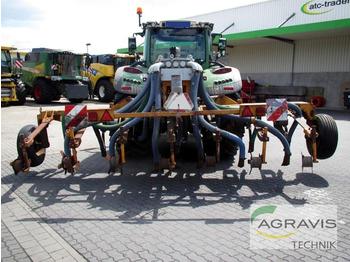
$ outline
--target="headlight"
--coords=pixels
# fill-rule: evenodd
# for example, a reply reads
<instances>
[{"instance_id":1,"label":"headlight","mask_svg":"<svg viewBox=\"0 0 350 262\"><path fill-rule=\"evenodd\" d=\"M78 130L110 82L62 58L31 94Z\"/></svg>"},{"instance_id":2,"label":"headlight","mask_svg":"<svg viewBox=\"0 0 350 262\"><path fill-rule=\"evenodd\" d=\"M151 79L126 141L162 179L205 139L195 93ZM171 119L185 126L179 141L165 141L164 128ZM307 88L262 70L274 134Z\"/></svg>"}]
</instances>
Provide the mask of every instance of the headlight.
<instances>
[{"instance_id":1,"label":"headlight","mask_svg":"<svg viewBox=\"0 0 350 262\"><path fill-rule=\"evenodd\" d=\"M173 64L174 67L178 67L179 66L179 62L178 61L174 61Z\"/></svg>"},{"instance_id":2,"label":"headlight","mask_svg":"<svg viewBox=\"0 0 350 262\"><path fill-rule=\"evenodd\" d=\"M171 63L172 62L168 61L165 63L166 67L171 67Z\"/></svg>"}]
</instances>

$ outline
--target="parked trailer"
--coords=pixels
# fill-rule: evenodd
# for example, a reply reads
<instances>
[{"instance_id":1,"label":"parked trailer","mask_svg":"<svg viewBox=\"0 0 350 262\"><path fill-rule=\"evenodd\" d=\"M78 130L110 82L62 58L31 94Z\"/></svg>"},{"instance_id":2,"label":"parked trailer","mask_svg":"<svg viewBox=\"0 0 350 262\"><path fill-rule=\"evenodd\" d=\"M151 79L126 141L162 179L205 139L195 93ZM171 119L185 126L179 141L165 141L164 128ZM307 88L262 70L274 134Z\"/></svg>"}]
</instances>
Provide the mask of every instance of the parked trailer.
<instances>
[{"instance_id":1,"label":"parked trailer","mask_svg":"<svg viewBox=\"0 0 350 262\"><path fill-rule=\"evenodd\" d=\"M49 146L47 127L54 120L61 121L65 136L60 167L73 174L79 166L78 150L86 128L92 127L100 147L101 155L109 161L109 172L113 173L126 162L125 148L130 140L146 143L151 140L154 170L166 168L171 170L177 167L177 158L181 149L188 141L189 135L194 138L197 151L197 165L212 164L220 161L222 154L229 152L233 155L238 152L238 167L243 167L249 152L251 156L248 162L251 168L261 168L266 162L269 138L272 134L280 140L283 150L283 166L289 165L291 154L290 146L293 134L298 126L302 127L310 156L303 156L302 167L311 167L320 159L330 158L337 148L338 133L335 121L326 114L315 115L313 104L302 102L288 102L283 99L267 101L267 103L240 103L237 95L242 85L240 74L236 68L226 66L216 61L210 48L212 39L210 35L214 24L185 21L166 21L159 23L155 22L143 24L143 35L145 39L144 59L133 65L118 69L115 78L115 87L118 92L132 96L124 98L114 105L103 109L88 109L85 105L67 106L64 111L41 111L38 116L38 126L25 126L19 132L17 141L18 157L11 164L15 172L28 171L30 167L38 166L44 161L45 151ZM165 133L169 145L166 162L159 150L159 136ZM257 156L253 155L256 138L262 143L262 152ZM222 37L219 41L219 56L225 53L225 41ZM249 133L248 151L242 139L246 128ZM106 149L104 134L108 130L110 134L108 150ZM261 120L265 116L274 124ZM293 120L291 125L288 129L288 120ZM302 124L301 118L306 119L306 124ZM143 81L131 81L134 77Z\"/></svg>"}]
</instances>

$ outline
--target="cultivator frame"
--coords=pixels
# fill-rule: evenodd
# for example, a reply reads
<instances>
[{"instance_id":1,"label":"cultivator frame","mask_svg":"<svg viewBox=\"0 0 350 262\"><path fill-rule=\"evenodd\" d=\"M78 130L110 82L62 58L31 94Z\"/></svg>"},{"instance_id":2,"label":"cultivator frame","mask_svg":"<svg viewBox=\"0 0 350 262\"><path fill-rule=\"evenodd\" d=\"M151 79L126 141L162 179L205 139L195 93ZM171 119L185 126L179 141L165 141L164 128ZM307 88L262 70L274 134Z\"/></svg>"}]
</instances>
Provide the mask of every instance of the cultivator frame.
<instances>
[{"instance_id":1,"label":"cultivator frame","mask_svg":"<svg viewBox=\"0 0 350 262\"><path fill-rule=\"evenodd\" d=\"M95 119L101 119L106 112L117 122L127 119L134 118L173 118L178 119L183 117L206 116L218 116L233 115L248 118L253 126L255 126L255 122L265 116L266 110L266 103L244 103L231 105L232 109L208 109L205 105L201 105L198 110L192 111L159 111L121 113L117 111L124 105L128 103L129 97L115 105L111 104L108 108L87 109L87 116L93 115ZM28 172L31 165L31 161L27 151L32 146L39 134L41 134L40 142L44 148L49 148L49 143L47 133L47 128L52 121L61 121L64 129L65 110L43 111L41 109L37 117L38 125L32 133L28 137L19 136L19 147L22 153L18 158L11 163L15 173L24 172ZM70 127L65 130L65 143L68 147L71 153L67 155L67 149L61 152L62 160L58 167L63 169L67 172L73 173L79 169L80 165L77 150L80 145L86 127L79 129L75 131L76 127ZM102 156L110 162L110 167L109 172L114 172L117 165L121 166L126 163L125 145L128 139L127 130L124 130L118 140L119 150L119 156L111 156L106 152L103 138L96 132L95 133L100 144L101 152ZM256 157L252 156L254 150L253 141L250 141L248 151L252 157L247 161L251 168L257 168L261 169L262 164L266 164L267 144L269 140L268 133L268 128L264 127L259 132L258 137L262 144L262 152ZM312 167L312 163L317 163L317 147L316 142L317 134L315 126L306 127L297 122L303 129L306 137L312 140L312 157L303 156L303 167ZM155 169L166 168L170 170L174 169L176 165L174 145L175 140L174 127L168 129L168 141L170 144L170 158L155 165ZM215 133L216 151L215 156L206 156L206 165L213 165L220 161L220 143L222 139L220 131L218 129ZM312 121L314 114L314 108L311 103L299 102L289 102L300 109L308 122ZM285 155L282 165L289 165L289 159L290 155ZM288 115L296 120L297 116L291 108ZM244 111L248 106L252 115L248 116L243 115ZM244 167L244 159L240 158L238 165L240 167ZM100 124L105 121L94 121L94 124ZM250 133L250 140L252 136Z\"/></svg>"}]
</instances>

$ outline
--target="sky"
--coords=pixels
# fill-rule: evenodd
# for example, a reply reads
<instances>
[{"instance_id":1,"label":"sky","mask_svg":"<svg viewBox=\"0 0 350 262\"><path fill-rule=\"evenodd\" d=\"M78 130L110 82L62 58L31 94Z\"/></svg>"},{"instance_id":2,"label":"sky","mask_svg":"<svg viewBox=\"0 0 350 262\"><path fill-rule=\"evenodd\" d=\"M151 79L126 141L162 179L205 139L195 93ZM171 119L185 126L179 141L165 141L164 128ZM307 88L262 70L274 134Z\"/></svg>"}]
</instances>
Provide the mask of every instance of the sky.
<instances>
[{"instance_id":1,"label":"sky","mask_svg":"<svg viewBox=\"0 0 350 262\"><path fill-rule=\"evenodd\" d=\"M219 0L215 1L203 0L178 0L174 1L158 0L1 0L1 45L13 46L23 50L29 50L34 47L44 47L61 49L81 53L86 52L86 43L92 43L89 47L89 53L94 54L115 53L117 49L127 47L127 39L132 33L141 31L138 25L137 7L143 7L142 21L158 21L184 18L193 16L255 3L264 1L262 0ZM137 38L138 44L142 43L142 39Z\"/></svg>"}]
</instances>

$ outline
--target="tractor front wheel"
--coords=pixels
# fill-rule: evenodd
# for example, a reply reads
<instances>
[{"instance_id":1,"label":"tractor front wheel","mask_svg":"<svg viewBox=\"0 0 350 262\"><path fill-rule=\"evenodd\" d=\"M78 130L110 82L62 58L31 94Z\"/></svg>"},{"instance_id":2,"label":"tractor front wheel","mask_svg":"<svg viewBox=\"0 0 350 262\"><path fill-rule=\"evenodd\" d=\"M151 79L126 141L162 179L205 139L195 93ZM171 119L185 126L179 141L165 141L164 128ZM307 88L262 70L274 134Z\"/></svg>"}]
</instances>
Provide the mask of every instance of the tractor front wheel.
<instances>
[{"instance_id":1,"label":"tractor front wheel","mask_svg":"<svg viewBox=\"0 0 350 262\"><path fill-rule=\"evenodd\" d=\"M42 142L43 142L40 133L39 135L35 137L34 142L27 150L28 157L31 161L30 166L33 167L40 165L44 160L45 159L46 149L43 147ZM23 154L21 146L21 139L23 139L29 136L36 128L36 126L32 125L25 125L19 132L17 138L17 151L20 159L23 159Z\"/></svg>"},{"instance_id":2,"label":"tractor front wheel","mask_svg":"<svg viewBox=\"0 0 350 262\"><path fill-rule=\"evenodd\" d=\"M24 85L21 81L18 81L16 85L16 96L18 100L19 101L15 102L15 105L21 105L25 104L26 100L26 93L27 95L26 89Z\"/></svg>"},{"instance_id":3,"label":"tractor front wheel","mask_svg":"<svg viewBox=\"0 0 350 262\"><path fill-rule=\"evenodd\" d=\"M312 124L316 126L316 130L319 136L316 138L317 152L317 159L326 159L332 156L337 148L338 138L338 131L336 123L334 119L330 116L326 114L317 114L314 119ZM308 151L312 156L312 142L310 138L307 138L306 140Z\"/></svg>"},{"instance_id":4,"label":"tractor front wheel","mask_svg":"<svg viewBox=\"0 0 350 262\"><path fill-rule=\"evenodd\" d=\"M110 102L113 100L114 96L114 90L113 85L110 81L106 79L103 79L99 81L97 85L97 93L98 97L101 102Z\"/></svg>"}]
</instances>

